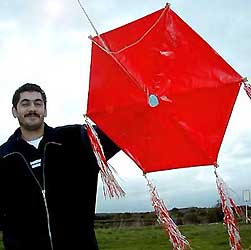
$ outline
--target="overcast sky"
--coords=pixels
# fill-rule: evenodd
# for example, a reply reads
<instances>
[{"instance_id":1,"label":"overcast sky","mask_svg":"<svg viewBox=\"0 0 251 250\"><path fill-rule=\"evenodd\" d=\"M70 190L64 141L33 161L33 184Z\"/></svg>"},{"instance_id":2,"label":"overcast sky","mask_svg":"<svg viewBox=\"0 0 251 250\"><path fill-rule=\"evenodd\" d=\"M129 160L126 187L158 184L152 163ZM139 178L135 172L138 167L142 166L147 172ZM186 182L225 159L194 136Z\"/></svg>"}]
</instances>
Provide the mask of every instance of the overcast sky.
<instances>
[{"instance_id":1,"label":"overcast sky","mask_svg":"<svg viewBox=\"0 0 251 250\"><path fill-rule=\"evenodd\" d=\"M11 116L11 100L14 90L26 82L38 83L46 92L48 99L48 115L46 122L52 126L79 123L83 123L83 115L86 109L90 60L90 46L89 35L95 35L76 0L1 0L0 5L0 84L1 116L0 139L1 144L11 135L18 125L17 121ZM173 0L170 7L196 31L238 72L244 77L251 77L251 60L250 56L251 42L251 20L250 15L251 1L243 0L214 0L210 1L202 0ZM242 193L243 189L251 189L251 102L241 88L219 155L218 162L220 164L219 173L233 191L233 197L239 203L243 203ZM212 166L164 171L147 175L155 183L161 197L165 201L168 208L194 206L214 206L219 198L216 188L214 175ZM99 186L97 212L146 211L152 210L149 198L149 194L142 173L132 161L121 152L110 161L119 174L119 179L127 194L126 198L118 200L104 200L100 184ZM167 2L160 0L129 0L125 1L113 0L83 0L83 4L100 33L110 30L164 7Z\"/></svg>"}]
</instances>

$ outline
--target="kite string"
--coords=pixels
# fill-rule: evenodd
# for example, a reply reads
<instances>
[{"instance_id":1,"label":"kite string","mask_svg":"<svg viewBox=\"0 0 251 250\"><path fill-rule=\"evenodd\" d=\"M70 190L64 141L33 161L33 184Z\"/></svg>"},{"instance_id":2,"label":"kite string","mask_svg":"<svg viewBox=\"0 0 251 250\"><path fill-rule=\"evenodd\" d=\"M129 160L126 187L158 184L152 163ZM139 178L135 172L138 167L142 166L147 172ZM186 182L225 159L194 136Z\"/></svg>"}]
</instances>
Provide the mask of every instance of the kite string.
<instances>
[{"instance_id":1,"label":"kite string","mask_svg":"<svg viewBox=\"0 0 251 250\"><path fill-rule=\"evenodd\" d=\"M86 17L94 30L97 36L99 36L99 34L95 26L88 15L88 14L80 1L81 0L77 0L78 2L78 3L83 11Z\"/></svg>"},{"instance_id":2,"label":"kite string","mask_svg":"<svg viewBox=\"0 0 251 250\"><path fill-rule=\"evenodd\" d=\"M93 29L100 40L102 44L107 51L109 51L109 49L106 44L104 40L101 37L97 29L92 21L89 16L85 9L80 0L77 0L80 7L84 13L84 14L88 20Z\"/></svg>"}]
</instances>

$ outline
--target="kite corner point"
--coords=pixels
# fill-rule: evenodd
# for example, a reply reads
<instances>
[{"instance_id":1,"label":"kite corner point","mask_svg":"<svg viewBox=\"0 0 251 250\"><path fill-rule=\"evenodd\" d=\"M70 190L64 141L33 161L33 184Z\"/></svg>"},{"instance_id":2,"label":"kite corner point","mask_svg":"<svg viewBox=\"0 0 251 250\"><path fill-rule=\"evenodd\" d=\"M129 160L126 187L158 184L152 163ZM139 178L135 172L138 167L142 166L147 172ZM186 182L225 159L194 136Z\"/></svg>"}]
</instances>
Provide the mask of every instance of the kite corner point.
<instances>
[{"instance_id":1,"label":"kite corner point","mask_svg":"<svg viewBox=\"0 0 251 250\"><path fill-rule=\"evenodd\" d=\"M251 84L251 76L247 77L243 77L242 80L243 83L247 83Z\"/></svg>"},{"instance_id":2,"label":"kite corner point","mask_svg":"<svg viewBox=\"0 0 251 250\"><path fill-rule=\"evenodd\" d=\"M219 165L216 161L214 164L214 168L216 169L219 168Z\"/></svg>"},{"instance_id":3,"label":"kite corner point","mask_svg":"<svg viewBox=\"0 0 251 250\"><path fill-rule=\"evenodd\" d=\"M248 77L243 77L242 80L244 82L248 82Z\"/></svg>"},{"instance_id":4,"label":"kite corner point","mask_svg":"<svg viewBox=\"0 0 251 250\"><path fill-rule=\"evenodd\" d=\"M167 2L166 3L165 7L168 7L168 9L171 5L171 3Z\"/></svg>"}]
</instances>

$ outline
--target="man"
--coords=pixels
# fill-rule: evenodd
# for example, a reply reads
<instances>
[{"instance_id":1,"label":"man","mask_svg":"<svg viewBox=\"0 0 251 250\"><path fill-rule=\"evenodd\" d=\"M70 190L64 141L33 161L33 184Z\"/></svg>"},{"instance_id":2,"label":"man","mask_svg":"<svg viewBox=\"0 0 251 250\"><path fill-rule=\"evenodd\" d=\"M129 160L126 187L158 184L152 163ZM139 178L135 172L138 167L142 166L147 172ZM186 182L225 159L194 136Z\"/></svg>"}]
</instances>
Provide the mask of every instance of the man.
<instances>
[{"instance_id":1,"label":"man","mask_svg":"<svg viewBox=\"0 0 251 250\"><path fill-rule=\"evenodd\" d=\"M12 112L14 117L18 119L20 126L10 138L0 148L0 228L3 232L3 241L6 250L48 250L69 249L98 250L94 229L94 220L98 173L99 169L88 138L85 126L77 125L72 125L54 128L50 127L43 121L47 114L45 93L38 85L27 83L16 90L12 102ZM120 150L103 134L97 129L107 160Z\"/></svg>"}]
</instances>

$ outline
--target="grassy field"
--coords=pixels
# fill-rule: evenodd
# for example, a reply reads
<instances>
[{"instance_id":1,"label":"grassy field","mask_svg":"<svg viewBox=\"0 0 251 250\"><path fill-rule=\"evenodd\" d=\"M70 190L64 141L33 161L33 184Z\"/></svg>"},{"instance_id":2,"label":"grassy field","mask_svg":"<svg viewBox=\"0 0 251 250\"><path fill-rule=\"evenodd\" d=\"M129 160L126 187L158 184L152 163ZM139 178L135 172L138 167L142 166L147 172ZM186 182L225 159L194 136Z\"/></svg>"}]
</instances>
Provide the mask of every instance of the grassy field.
<instances>
[{"instance_id":1,"label":"grassy field","mask_svg":"<svg viewBox=\"0 0 251 250\"><path fill-rule=\"evenodd\" d=\"M169 240L166 235L161 228L157 227L145 227L143 228L135 228L107 229L99 229L96 231L100 247L100 250L163 250L172 249ZM199 225L187 225L179 227L182 234L186 236L190 243L191 248L194 250L226 250L230 249L228 240L228 236L224 226L221 224L203 224ZM251 225L242 224L240 227L242 242L242 250L251 250Z\"/></svg>"},{"instance_id":2,"label":"grassy field","mask_svg":"<svg viewBox=\"0 0 251 250\"><path fill-rule=\"evenodd\" d=\"M133 228L129 227L121 228L97 229L96 231L98 240L99 242L100 250L167 250L172 248L164 231L158 227L149 226L147 227ZM229 250L228 236L224 226L220 223L218 224L185 225L179 227L182 234L187 237L193 250ZM251 250L251 224L247 225L245 224L240 224L240 229L242 241L242 250ZM1 243L0 245L0 250L3 250Z\"/></svg>"}]
</instances>

